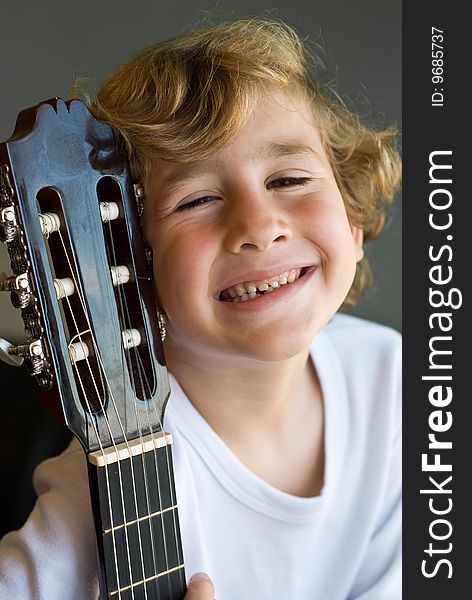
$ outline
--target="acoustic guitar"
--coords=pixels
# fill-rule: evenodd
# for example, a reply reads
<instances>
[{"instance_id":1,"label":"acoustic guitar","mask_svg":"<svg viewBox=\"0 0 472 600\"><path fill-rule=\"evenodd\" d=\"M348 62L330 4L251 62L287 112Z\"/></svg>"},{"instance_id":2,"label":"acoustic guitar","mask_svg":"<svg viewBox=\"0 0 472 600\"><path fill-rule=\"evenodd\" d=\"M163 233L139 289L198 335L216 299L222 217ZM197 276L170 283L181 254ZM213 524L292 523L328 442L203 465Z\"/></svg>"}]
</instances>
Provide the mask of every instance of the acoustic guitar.
<instances>
[{"instance_id":1,"label":"acoustic guitar","mask_svg":"<svg viewBox=\"0 0 472 600\"><path fill-rule=\"evenodd\" d=\"M108 125L96 120L81 101L53 99L21 112L11 139L0 145L0 237L7 244L13 274L0 282L0 290L10 291L13 304L20 310L25 325L26 343L16 347L2 341L2 356L13 365L23 363L44 390L58 390L66 422L83 447L87 457L98 554L101 599L142 600L180 600L185 596L186 584L171 452L172 437L163 430L163 417L170 390L159 329L148 255L141 236L139 207L142 202L140 187L133 184L122 138Z\"/></svg>"}]
</instances>

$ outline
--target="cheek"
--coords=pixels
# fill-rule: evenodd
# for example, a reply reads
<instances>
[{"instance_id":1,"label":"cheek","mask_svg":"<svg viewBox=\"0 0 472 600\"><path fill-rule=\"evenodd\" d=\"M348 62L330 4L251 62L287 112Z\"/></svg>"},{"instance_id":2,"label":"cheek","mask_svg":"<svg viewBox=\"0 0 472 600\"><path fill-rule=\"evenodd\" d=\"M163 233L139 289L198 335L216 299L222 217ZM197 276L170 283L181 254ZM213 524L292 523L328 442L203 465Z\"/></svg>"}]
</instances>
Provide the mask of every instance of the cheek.
<instances>
[{"instance_id":1,"label":"cheek","mask_svg":"<svg viewBox=\"0 0 472 600\"><path fill-rule=\"evenodd\" d=\"M343 205L335 206L329 203L317 205L317 210L312 211L305 223L304 235L314 243L320 256L322 268L320 273L324 281L335 295L343 299L348 292L354 278L356 269L356 248L349 223Z\"/></svg>"},{"instance_id":2,"label":"cheek","mask_svg":"<svg viewBox=\"0 0 472 600\"><path fill-rule=\"evenodd\" d=\"M208 276L212 261L212 245L208 237L194 231L184 230L177 232L161 232L153 245L153 271L158 297L163 307L169 315L181 306L186 309L188 304L195 306L204 292L206 297L208 286Z\"/></svg>"},{"instance_id":3,"label":"cheek","mask_svg":"<svg viewBox=\"0 0 472 600\"><path fill-rule=\"evenodd\" d=\"M339 261L350 260L354 249L354 245L350 227L343 205L338 202L334 203L333 201L320 199L320 200L311 204L308 209L298 216L301 227L302 235L310 240L317 246L323 257L328 261Z\"/></svg>"}]
</instances>

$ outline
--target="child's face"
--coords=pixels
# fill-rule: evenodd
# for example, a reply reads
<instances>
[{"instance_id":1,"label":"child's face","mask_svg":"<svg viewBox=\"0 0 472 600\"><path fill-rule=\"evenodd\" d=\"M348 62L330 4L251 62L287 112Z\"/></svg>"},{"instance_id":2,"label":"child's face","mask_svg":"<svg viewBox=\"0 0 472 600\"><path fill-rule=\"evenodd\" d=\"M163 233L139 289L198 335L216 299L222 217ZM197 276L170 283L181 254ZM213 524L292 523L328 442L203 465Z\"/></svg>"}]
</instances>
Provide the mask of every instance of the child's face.
<instances>
[{"instance_id":1,"label":"child's face","mask_svg":"<svg viewBox=\"0 0 472 600\"><path fill-rule=\"evenodd\" d=\"M185 360L230 357L260 359L266 361L280 360L305 352L313 337L342 304L352 284L357 261L362 258L362 231L348 222L344 204L307 104L278 91L259 102L248 122L228 145L208 158L184 164L156 160L152 175L147 182L143 225L146 242L153 248L153 268L159 300L168 316L168 346Z\"/></svg>"}]
</instances>

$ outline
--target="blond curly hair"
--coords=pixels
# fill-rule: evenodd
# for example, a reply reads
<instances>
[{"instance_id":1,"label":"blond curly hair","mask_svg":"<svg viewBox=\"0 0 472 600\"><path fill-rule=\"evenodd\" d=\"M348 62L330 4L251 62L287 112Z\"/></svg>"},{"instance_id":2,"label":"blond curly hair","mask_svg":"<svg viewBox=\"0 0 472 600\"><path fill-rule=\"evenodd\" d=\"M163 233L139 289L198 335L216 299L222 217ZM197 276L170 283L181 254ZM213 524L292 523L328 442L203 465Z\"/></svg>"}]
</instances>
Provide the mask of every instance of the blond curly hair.
<instances>
[{"instance_id":1,"label":"blond curly hair","mask_svg":"<svg viewBox=\"0 0 472 600\"><path fill-rule=\"evenodd\" d=\"M126 62L110 75L89 105L96 117L109 123L121 133L125 141L133 175L136 181L145 181L150 174L152 161L157 157L170 161L185 162L205 158L224 146L234 137L246 121L261 94L275 88L302 95L309 103L345 204L349 222L363 228L365 243L374 238L384 226L385 211L400 183L400 157L396 144L397 133L396 129L375 130L364 125L356 114L349 110L330 86L319 84L320 61L292 27L273 19L243 19L186 33L178 37L151 45ZM365 256L358 264L355 279L343 306L349 306L355 303L371 277L368 260Z\"/></svg>"}]
</instances>

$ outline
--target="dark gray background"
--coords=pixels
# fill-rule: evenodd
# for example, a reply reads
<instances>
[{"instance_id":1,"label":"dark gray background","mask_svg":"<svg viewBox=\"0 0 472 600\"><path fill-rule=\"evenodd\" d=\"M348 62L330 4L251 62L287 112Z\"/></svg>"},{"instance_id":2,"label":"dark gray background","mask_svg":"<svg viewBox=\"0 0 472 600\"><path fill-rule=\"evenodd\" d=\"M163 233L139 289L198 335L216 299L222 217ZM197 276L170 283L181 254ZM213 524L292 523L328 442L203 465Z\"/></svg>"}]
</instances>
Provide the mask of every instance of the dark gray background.
<instances>
[{"instance_id":1,"label":"dark gray background","mask_svg":"<svg viewBox=\"0 0 472 600\"><path fill-rule=\"evenodd\" d=\"M262 0L212 1L208 0L159 2L146 0L61 2L53 0L27 2L9 3L2 7L2 20L0 28L0 54L2 61L0 72L0 140L6 140L12 132L17 113L22 109L54 96L69 97L68 89L73 78L79 75L92 78L92 85L97 86L106 74L131 54L152 42L172 36L200 22L216 11L242 16L273 15L296 27L302 35L322 44L327 54L325 58L329 71L336 76L341 94L357 102L362 116L369 114L370 122L401 125L401 0L324 0L320 1L280 0L272 3ZM351 312L401 329L401 206L399 195L388 219L388 228L380 238L367 247L375 273L375 289ZM22 322L10 305L8 294L3 294L0 300L0 335L17 342L22 339ZM0 270L9 272L7 251L2 247L0 251Z\"/></svg>"}]
</instances>

